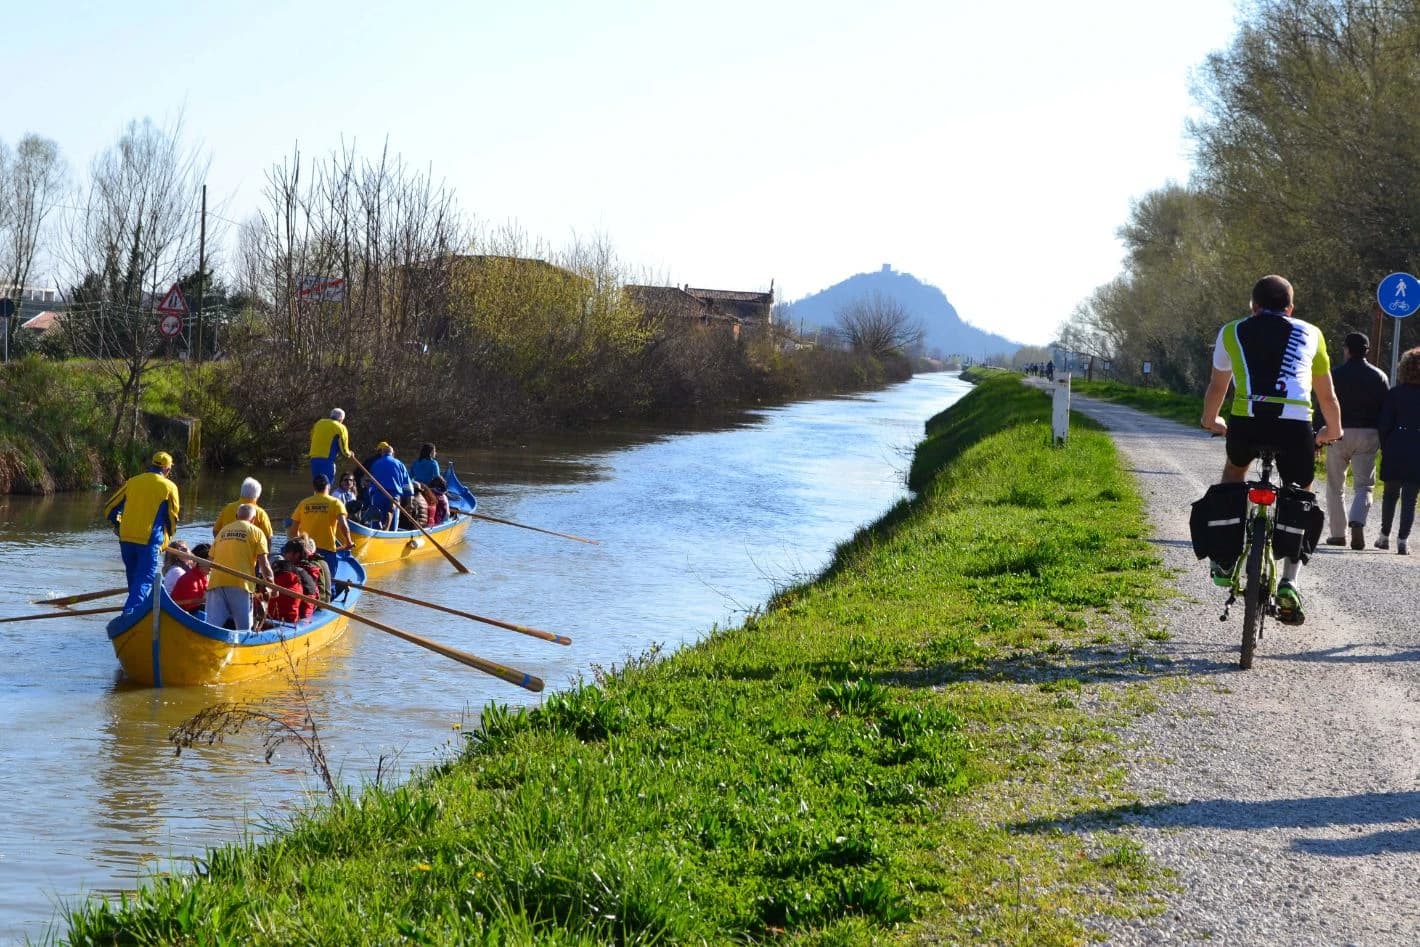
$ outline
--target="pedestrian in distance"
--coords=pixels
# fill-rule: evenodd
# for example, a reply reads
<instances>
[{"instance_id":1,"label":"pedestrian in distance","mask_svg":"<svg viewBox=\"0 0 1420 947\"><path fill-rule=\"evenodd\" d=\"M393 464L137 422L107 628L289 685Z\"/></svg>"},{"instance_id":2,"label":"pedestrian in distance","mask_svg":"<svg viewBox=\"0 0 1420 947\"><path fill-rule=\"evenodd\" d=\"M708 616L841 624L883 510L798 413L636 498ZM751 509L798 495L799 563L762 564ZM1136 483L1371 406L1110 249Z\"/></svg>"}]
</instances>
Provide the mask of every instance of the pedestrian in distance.
<instances>
[{"instance_id":1,"label":"pedestrian in distance","mask_svg":"<svg viewBox=\"0 0 1420 947\"><path fill-rule=\"evenodd\" d=\"M1330 528L1327 545L1344 546L1349 527L1351 549L1363 550L1366 544L1364 532L1372 503L1377 452L1380 447L1378 425L1381 409L1389 390L1389 381L1385 373L1368 361L1369 338L1361 332L1352 332L1345 337L1346 361L1332 370L1332 381L1341 409L1343 436L1326 448L1327 509ZM1353 494L1349 512L1343 499L1348 466L1353 480Z\"/></svg>"},{"instance_id":2,"label":"pedestrian in distance","mask_svg":"<svg viewBox=\"0 0 1420 947\"><path fill-rule=\"evenodd\" d=\"M136 610L146 602L158 577L161 551L175 533L180 513L179 490L169 478L173 464L172 456L163 450L153 455L146 471L128 479L107 502L103 515L113 526L118 536L128 584L129 592L123 607L125 613Z\"/></svg>"},{"instance_id":3,"label":"pedestrian in distance","mask_svg":"<svg viewBox=\"0 0 1420 947\"><path fill-rule=\"evenodd\" d=\"M336 482L336 461L343 458L354 459L349 448L349 437L348 430L344 424L345 412L339 408L333 408L328 417L317 421L312 429L309 456L312 477L323 474L331 484Z\"/></svg>"},{"instance_id":4,"label":"pedestrian in distance","mask_svg":"<svg viewBox=\"0 0 1420 947\"><path fill-rule=\"evenodd\" d=\"M1417 498L1420 493L1420 348L1412 348L1402 355L1397 368L1397 386L1389 391L1382 406L1378 422L1381 447L1380 476L1383 482L1381 533L1375 541L1375 548L1387 549L1397 506L1399 513L1396 553L1408 555L1408 539L1414 520Z\"/></svg>"}]
</instances>

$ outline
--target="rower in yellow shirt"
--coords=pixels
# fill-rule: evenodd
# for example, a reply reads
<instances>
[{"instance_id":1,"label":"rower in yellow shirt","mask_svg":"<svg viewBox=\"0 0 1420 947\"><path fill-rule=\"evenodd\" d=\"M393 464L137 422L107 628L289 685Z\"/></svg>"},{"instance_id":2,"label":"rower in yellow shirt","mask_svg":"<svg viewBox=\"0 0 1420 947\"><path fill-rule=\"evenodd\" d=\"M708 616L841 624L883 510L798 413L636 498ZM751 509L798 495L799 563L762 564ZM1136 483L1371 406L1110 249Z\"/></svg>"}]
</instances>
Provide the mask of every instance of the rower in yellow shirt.
<instances>
[{"instance_id":1,"label":"rower in yellow shirt","mask_svg":"<svg viewBox=\"0 0 1420 947\"><path fill-rule=\"evenodd\" d=\"M334 408L330 413L329 417L316 422L312 429L309 455L312 477L323 474L331 484L336 482L336 460L353 456L350 451L348 430L344 424L345 412L339 408Z\"/></svg>"},{"instance_id":2,"label":"rower in yellow shirt","mask_svg":"<svg viewBox=\"0 0 1420 947\"><path fill-rule=\"evenodd\" d=\"M128 479L108 501L102 514L116 527L130 592L123 607L125 612L136 610L148 599L158 575L161 550L175 533L180 513L178 488L169 478L173 464L172 456L162 450L153 455L147 471Z\"/></svg>"},{"instance_id":3,"label":"rower in yellow shirt","mask_svg":"<svg viewBox=\"0 0 1420 947\"><path fill-rule=\"evenodd\" d=\"M249 477L244 480L240 488L239 499L227 504L215 520L212 531L215 539L222 528L235 521L238 508L243 504L251 504L255 510L251 523L264 533L269 543L273 535L273 527L268 514L258 503L263 488L259 481Z\"/></svg>"},{"instance_id":4,"label":"rower in yellow shirt","mask_svg":"<svg viewBox=\"0 0 1420 947\"><path fill-rule=\"evenodd\" d=\"M332 575L336 574L338 552L351 549L353 542L349 528L347 512L343 502L329 493L330 481L323 473L313 476L314 493L300 502L292 513L288 536L294 538L303 533L312 538L321 556L329 565Z\"/></svg>"}]
</instances>

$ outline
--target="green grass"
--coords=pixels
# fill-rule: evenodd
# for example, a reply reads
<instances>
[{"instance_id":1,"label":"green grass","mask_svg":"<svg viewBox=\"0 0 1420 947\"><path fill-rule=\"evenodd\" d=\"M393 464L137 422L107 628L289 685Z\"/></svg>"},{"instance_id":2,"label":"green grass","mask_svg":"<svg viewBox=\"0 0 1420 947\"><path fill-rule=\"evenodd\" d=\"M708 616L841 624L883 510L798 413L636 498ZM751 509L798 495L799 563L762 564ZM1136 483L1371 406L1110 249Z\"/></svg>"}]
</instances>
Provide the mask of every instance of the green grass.
<instances>
[{"instance_id":1,"label":"green grass","mask_svg":"<svg viewBox=\"0 0 1420 947\"><path fill-rule=\"evenodd\" d=\"M1072 378L1071 389L1073 394L1119 403L1195 427L1199 425L1203 410L1203 397L1179 393L1165 388L1139 387L1108 380L1088 381Z\"/></svg>"},{"instance_id":2,"label":"green grass","mask_svg":"<svg viewBox=\"0 0 1420 947\"><path fill-rule=\"evenodd\" d=\"M490 705L461 755L404 787L378 789L300 817L274 840L213 850L193 875L153 878L135 898L84 905L68 916L72 943L728 943L865 944L887 940L1035 944L1079 943L1093 914L1143 912L1159 875L1135 844L1109 830L1038 831L1042 821L1070 822L1127 801L1111 728L1148 705L1146 673L1117 629L1137 627L1165 580L1144 541L1143 509L1106 436L1082 423L1065 449L1050 448L1047 397L1006 376L990 378L930 425L913 470L922 492L841 547L823 578L780 593L761 616L665 660L641 659L549 698L532 713Z\"/></svg>"}]
</instances>

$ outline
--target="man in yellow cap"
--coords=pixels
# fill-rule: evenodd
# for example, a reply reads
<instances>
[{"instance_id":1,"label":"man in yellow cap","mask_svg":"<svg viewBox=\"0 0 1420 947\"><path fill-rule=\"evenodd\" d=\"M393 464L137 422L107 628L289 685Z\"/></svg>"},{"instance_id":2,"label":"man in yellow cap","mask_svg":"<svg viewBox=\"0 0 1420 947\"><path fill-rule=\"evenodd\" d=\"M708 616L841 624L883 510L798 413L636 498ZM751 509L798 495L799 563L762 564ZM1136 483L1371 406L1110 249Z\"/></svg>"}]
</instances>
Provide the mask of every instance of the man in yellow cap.
<instances>
[{"instance_id":1,"label":"man in yellow cap","mask_svg":"<svg viewBox=\"0 0 1420 947\"><path fill-rule=\"evenodd\" d=\"M132 611L143 605L151 594L159 569L161 550L176 531L180 511L178 488L169 478L174 459L167 452L159 451L152 456L148 470L128 479L109 500L104 509L104 515L112 524L119 538L129 589L124 611Z\"/></svg>"},{"instance_id":2,"label":"man in yellow cap","mask_svg":"<svg viewBox=\"0 0 1420 947\"><path fill-rule=\"evenodd\" d=\"M394 456L394 448L382 440L376 447L378 457L369 467L370 476L381 486L375 486L371 502L383 517L383 529L397 528L398 518L394 508L395 503L402 504L413 495L413 482L404 464Z\"/></svg>"},{"instance_id":3,"label":"man in yellow cap","mask_svg":"<svg viewBox=\"0 0 1420 947\"><path fill-rule=\"evenodd\" d=\"M318 420L312 428L309 455L312 477L323 474L331 484L336 482L335 460L354 457L349 448L348 430L344 424L345 412L338 407L330 411L330 417Z\"/></svg>"}]
</instances>

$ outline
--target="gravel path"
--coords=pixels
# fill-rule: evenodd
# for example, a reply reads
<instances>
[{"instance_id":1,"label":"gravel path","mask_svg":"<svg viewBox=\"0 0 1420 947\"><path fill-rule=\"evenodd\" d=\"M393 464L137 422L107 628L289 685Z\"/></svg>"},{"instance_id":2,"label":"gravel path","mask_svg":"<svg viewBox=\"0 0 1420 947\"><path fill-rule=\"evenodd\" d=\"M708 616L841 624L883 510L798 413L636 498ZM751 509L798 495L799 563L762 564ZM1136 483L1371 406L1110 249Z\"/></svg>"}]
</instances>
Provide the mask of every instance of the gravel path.
<instances>
[{"instance_id":1,"label":"gravel path","mask_svg":"<svg viewBox=\"0 0 1420 947\"><path fill-rule=\"evenodd\" d=\"M1188 543L1187 510L1221 471L1223 443L1201 432L1124 407L1075 397L1072 407L1106 424L1147 500L1157 548L1183 595L1159 614L1171 636L1158 655L1198 685L1161 692L1161 711L1141 717L1128 731L1132 786L1145 802L1141 811L1123 817L1151 858L1175 872L1179 890L1169 894L1163 915L1129 923L1103 919L1097 926L1113 944L1420 945L1420 578L1420 556L1322 545L1301 577L1308 621L1298 628L1268 622L1251 672L1236 670L1242 619L1241 601L1226 624L1219 621L1224 593L1212 586ZM1366 537L1373 540L1380 519L1379 488Z\"/></svg>"}]
</instances>

